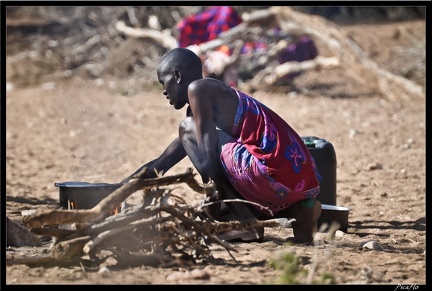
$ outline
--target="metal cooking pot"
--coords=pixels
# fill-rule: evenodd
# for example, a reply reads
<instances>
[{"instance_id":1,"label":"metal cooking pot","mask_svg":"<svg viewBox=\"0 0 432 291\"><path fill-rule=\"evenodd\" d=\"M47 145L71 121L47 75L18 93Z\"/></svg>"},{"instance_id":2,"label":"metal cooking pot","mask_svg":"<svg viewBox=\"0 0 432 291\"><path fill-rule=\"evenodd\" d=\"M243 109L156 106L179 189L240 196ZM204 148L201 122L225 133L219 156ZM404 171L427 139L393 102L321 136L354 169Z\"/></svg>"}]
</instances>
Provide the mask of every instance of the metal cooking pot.
<instances>
[{"instance_id":1,"label":"metal cooking pot","mask_svg":"<svg viewBox=\"0 0 432 291\"><path fill-rule=\"evenodd\" d=\"M56 183L55 182L55 186L59 188L59 196L60 206L66 209L90 209L97 205L100 201L119 188L124 184L120 183L113 184L103 183L94 183L71 181L66 182Z\"/></svg>"},{"instance_id":2,"label":"metal cooking pot","mask_svg":"<svg viewBox=\"0 0 432 291\"><path fill-rule=\"evenodd\" d=\"M325 231L330 227L333 222L335 222L339 224L338 230L340 230L347 233L348 225L348 218L350 209L345 207L325 204L321 204L321 211L322 209L321 215L318 220L318 229L320 230L322 225L328 225L322 230Z\"/></svg>"}]
</instances>

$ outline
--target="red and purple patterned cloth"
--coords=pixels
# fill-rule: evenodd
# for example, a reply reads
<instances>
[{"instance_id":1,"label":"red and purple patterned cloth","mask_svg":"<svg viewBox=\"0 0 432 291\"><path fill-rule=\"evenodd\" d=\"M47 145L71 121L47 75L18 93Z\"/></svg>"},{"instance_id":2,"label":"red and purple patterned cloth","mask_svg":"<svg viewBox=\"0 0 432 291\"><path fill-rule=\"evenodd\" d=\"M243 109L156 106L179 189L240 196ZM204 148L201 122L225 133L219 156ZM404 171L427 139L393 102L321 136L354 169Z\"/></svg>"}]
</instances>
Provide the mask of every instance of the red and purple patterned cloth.
<instances>
[{"instance_id":1,"label":"red and purple patterned cloth","mask_svg":"<svg viewBox=\"0 0 432 291\"><path fill-rule=\"evenodd\" d=\"M236 190L247 200L257 203L270 209L274 214L302 200L314 198L319 194L322 178L319 174L314 160L300 136L280 116L257 100L240 91L233 88L237 93L239 100L232 136L237 140L226 143L222 148L220 158L228 178ZM257 207L259 211L265 215L270 216L267 210Z\"/></svg>"},{"instance_id":2,"label":"red and purple patterned cloth","mask_svg":"<svg viewBox=\"0 0 432 291\"><path fill-rule=\"evenodd\" d=\"M290 206L300 201L316 197L320 191L320 184L323 179L318 172L315 161L302 139L294 129L276 113L257 100L236 89L232 88L237 94L239 102L232 130L229 134L233 137L232 141L227 141L222 147L220 155L220 161L230 182L236 190L245 200L257 203L263 207L254 207L261 213L269 217ZM189 105L185 116L193 116Z\"/></svg>"},{"instance_id":3,"label":"red and purple patterned cloth","mask_svg":"<svg viewBox=\"0 0 432 291\"><path fill-rule=\"evenodd\" d=\"M186 47L193 44L197 45L217 38L220 33L238 25L243 21L233 7L229 6L213 6L202 12L185 18L179 23L177 27L179 30L179 36L178 43L179 47Z\"/></svg>"}]
</instances>

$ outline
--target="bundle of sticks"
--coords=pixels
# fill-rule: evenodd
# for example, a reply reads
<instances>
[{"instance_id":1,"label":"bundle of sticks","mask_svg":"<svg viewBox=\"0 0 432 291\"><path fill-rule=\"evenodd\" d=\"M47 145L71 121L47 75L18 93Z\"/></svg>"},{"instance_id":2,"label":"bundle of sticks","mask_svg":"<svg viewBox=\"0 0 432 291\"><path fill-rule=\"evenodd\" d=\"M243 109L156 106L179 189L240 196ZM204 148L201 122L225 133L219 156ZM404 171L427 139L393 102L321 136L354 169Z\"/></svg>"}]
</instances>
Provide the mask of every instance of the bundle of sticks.
<instances>
[{"instance_id":1,"label":"bundle of sticks","mask_svg":"<svg viewBox=\"0 0 432 291\"><path fill-rule=\"evenodd\" d=\"M269 227L282 226L289 227L289 223L277 219L249 222L232 221L224 222L215 220L206 214L206 208L212 203L220 203L221 201L206 203L193 207L189 205L183 198L173 194L169 187L163 187L176 183L185 183L196 192L211 196L215 189L214 184L200 185L195 179L191 168L183 174L146 179L140 177L145 173L144 169L118 189L112 193L91 209L74 209L70 210L60 209L39 211L23 217L23 223L34 234L53 237L47 256L12 258L7 261L8 265L16 264L39 265L61 265L77 263L85 260L96 263L100 262L101 252L105 261L107 256L115 259L118 267L131 267L144 265L157 267L172 266L189 266L201 261L213 261L210 245L219 244L228 252L231 258L235 259L231 252L237 252L232 245L219 239L217 234L226 231L261 226ZM138 190L143 190L144 198L141 204L130 207L115 215L106 217L107 212Z\"/></svg>"}]
</instances>

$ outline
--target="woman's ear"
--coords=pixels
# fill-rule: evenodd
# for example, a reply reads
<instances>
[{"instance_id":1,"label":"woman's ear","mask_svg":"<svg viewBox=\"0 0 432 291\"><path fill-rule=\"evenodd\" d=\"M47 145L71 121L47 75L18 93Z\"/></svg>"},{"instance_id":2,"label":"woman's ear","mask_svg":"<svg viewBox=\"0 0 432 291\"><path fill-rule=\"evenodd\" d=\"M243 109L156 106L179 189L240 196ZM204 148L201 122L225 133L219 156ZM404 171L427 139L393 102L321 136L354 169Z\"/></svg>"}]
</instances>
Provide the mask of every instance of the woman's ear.
<instances>
[{"instance_id":1,"label":"woman's ear","mask_svg":"<svg viewBox=\"0 0 432 291\"><path fill-rule=\"evenodd\" d=\"M174 69L174 76L176 80L177 83L180 83L181 79L181 73L178 69Z\"/></svg>"}]
</instances>

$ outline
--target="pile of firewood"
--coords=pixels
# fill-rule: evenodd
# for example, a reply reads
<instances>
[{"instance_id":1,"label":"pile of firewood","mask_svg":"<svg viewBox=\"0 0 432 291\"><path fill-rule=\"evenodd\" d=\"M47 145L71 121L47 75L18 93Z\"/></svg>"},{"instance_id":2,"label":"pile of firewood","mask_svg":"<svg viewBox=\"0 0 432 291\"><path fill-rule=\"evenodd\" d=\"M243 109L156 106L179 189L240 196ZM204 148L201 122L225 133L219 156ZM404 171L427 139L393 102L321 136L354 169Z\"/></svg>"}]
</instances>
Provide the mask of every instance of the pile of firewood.
<instances>
[{"instance_id":1,"label":"pile of firewood","mask_svg":"<svg viewBox=\"0 0 432 291\"><path fill-rule=\"evenodd\" d=\"M162 187L175 183L187 183L193 190L211 197L215 190L213 184L201 185L197 183L191 169L180 175L160 177L152 179L144 179L138 174L91 209L60 209L39 211L23 217L23 223L33 234L52 237L52 244L47 255L36 257L9 258L6 264L49 265L64 265L81 263L85 261L97 264L111 256L117 261L117 267L130 267L143 265L163 267L168 266L189 266L201 261L213 261L210 245L219 243L235 259L231 253L236 251L230 244L219 239L217 234L221 232L258 226L291 226L285 219L273 219L265 221L245 222L234 221L224 222L213 220L206 210L211 203L220 203L221 201L209 202L207 198L201 205L194 207L189 206L184 199L172 194L168 187ZM124 209L116 215L107 216L113 205L118 205L137 190L144 190L144 198L142 204Z\"/></svg>"}]
</instances>

